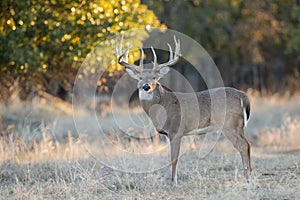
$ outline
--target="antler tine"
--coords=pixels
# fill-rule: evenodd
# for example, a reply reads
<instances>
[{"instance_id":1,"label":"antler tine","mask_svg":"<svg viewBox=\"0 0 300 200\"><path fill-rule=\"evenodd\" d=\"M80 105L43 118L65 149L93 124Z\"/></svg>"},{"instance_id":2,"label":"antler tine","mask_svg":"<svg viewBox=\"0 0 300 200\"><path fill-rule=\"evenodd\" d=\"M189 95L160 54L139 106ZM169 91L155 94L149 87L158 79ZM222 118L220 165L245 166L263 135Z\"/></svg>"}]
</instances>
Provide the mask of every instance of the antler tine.
<instances>
[{"instance_id":1,"label":"antler tine","mask_svg":"<svg viewBox=\"0 0 300 200\"><path fill-rule=\"evenodd\" d=\"M127 47L124 52L124 61L127 62L128 62L128 56L130 47L131 49L131 44L128 44Z\"/></svg>"},{"instance_id":2,"label":"antler tine","mask_svg":"<svg viewBox=\"0 0 300 200\"><path fill-rule=\"evenodd\" d=\"M121 38L119 50L120 52L120 54L123 48L123 43L124 35L122 35Z\"/></svg>"},{"instance_id":3,"label":"antler tine","mask_svg":"<svg viewBox=\"0 0 300 200\"><path fill-rule=\"evenodd\" d=\"M176 37L174 34L175 49L175 55L181 56L180 49L180 41L179 38L177 42Z\"/></svg>"},{"instance_id":4,"label":"antler tine","mask_svg":"<svg viewBox=\"0 0 300 200\"><path fill-rule=\"evenodd\" d=\"M170 55L169 56L169 61L173 59L173 52L170 44L168 42L167 44L169 48Z\"/></svg>"},{"instance_id":5,"label":"antler tine","mask_svg":"<svg viewBox=\"0 0 300 200\"><path fill-rule=\"evenodd\" d=\"M117 60L120 54L118 47L117 49L117 45L116 42L114 48L115 46L115 55L117 58Z\"/></svg>"},{"instance_id":6,"label":"antler tine","mask_svg":"<svg viewBox=\"0 0 300 200\"><path fill-rule=\"evenodd\" d=\"M151 45L151 49L153 54L153 61L154 67L158 65L157 62L157 57L154 49Z\"/></svg>"},{"instance_id":7,"label":"antler tine","mask_svg":"<svg viewBox=\"0 0 300 200\"><path fill-rule=\"evenodd\" d=\"M171 44L167 44L169 48L170 56L169 61L165 63L164 63L154 66L156 70L158 70L162 68L163 67L167 66L171 66L177 63L178 62L181 55L180 50L180 42L179 38L177 41L175 34L174 37L175 49L174 54L170 45Z\"/></svg>"},{"instance_id":8,"label":"antler tine","mask_svg":"<svg viewBox=\"0 0 300 200\"><path fill-rule=\"evenodd\" d=\"M132 69L137 71L140 72L142 71L142 68L139 66L133 64L129 64L128 61L128 56L130 47L131 49L131 44L128 44L126 49L124 51L122 50L123 46L123 36L124 38L123 34L121 38L121 42L118 48L116 44L115 45L115 55L118 61L118 63L126 68Z\"/></svg>"},{"instance_id":9,"label":"antler tine","mask_svg":"<svg viewBox=\"0 0 300 200\"><path fill-rule=\"evenodd\" d=\"M140 48L141 54L140 58L140 62L139 66L142 68L143 68L143 64L144 52L142 48Z\"/></svg>"}]
</instances>

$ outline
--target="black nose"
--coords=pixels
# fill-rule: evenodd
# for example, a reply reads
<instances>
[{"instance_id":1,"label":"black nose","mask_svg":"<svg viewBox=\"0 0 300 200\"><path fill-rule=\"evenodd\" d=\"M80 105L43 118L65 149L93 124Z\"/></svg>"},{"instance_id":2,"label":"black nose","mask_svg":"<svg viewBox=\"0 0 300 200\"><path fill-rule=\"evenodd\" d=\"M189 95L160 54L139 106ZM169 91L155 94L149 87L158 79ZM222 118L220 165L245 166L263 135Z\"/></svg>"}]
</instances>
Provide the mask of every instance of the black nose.
<instances>
[{"instance_id":1,"label":"black nose","mask_svg":"<svg viewBox=\"0 0 300 200\"><path fill-rule=\"evenodd\" d=\"M147 83L143 85L143 90L147 91L151 89L150 85Z\"/></svg>"}]
</instances>

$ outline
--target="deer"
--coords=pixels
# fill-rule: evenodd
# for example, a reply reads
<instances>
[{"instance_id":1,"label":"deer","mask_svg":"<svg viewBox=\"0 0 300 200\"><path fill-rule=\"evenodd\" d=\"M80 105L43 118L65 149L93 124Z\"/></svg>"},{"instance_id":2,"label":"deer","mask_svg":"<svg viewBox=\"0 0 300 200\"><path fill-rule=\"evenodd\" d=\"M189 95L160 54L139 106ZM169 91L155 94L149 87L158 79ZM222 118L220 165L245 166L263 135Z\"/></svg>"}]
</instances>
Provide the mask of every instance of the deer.
<instances>
[{"instance_id":1,"label":"deer","mask_svg":"<svg viewBox=\"0 0 300 200\"><path fill-rule=\"evenodd\" d=\"M159 80L169 72L171 66L173 66L179 61L181 56L180 47L180 40L174 36L175 48L173 53L171 45L167 43L169 50L169 60L164 63L157 63L157 56L153 47L151 49L153 56L152 69L145 68L143 63L144 51L140 48L141 55L140 56L139 65L132 64L128 63L128 56L131 45L130 43L124 51L122 47L123 37L121 39L119 46L115 45L115 55L118 63L124 67L129 76L138 81L137 85L140 103L143 109L149 117L158 133L164 135L168 138L171 170L171 180L172 188L175 188L177 184L177 165L179 156L182 137L192 135L202 135L214 131L219 132L225 135L239 152L242 160L243 169L245 178L249 183L249 177L252 171L250 157L250 145L245 136L244 131L250 118L250 101L246 93L231 87L219 87L192 93L186 93L174 92L162 86ZM224 113L219 113L224 107L226 108Z\"/></svg>"}]
</instances>

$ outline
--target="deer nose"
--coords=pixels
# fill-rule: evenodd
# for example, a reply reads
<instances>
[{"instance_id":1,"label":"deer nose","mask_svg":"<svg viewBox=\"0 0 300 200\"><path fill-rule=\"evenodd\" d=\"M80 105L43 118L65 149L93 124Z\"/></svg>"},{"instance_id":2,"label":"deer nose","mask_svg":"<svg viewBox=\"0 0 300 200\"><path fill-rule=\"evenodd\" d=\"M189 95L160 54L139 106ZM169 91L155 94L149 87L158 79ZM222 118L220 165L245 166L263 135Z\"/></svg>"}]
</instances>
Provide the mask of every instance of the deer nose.
<instances>
[{"instance_id":1,"label":"deer nose","mask_svg":"<svg viewBox=\"0 0 300 200\"><path fill-rule=\"evenodd\" d=\"M151 88L149 84L147 83L143 85L143 90L146 91L150 90Z\"/></svg>"}]
</instances>

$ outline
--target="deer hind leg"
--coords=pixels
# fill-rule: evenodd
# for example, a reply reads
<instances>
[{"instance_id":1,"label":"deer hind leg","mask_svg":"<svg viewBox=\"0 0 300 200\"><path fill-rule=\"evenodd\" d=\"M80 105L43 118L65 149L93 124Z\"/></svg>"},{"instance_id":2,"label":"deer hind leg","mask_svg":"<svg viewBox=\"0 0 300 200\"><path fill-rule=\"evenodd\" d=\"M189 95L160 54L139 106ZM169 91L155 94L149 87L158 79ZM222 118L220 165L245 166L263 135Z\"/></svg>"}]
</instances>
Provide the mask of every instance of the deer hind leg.
<instances>
[{"instance_id":1,"label":"deer hind leg","mask_svg":"<svg viewBox=\"0 0 300 200\"><path fill-rule=\"evenodd\" d=\"M224 131L224 133L234 146L240 153L242 160L244 171L245 177L249 183L249 177L251 173L252 170L250 156L250 145L244 136L244 129L242 128L238 129L240 130Z\"/></svg>"},{"instance_id":2,"label":"deer hind leg","mask_svg":"<svg viewBox=\"0 0 300 200\"><path fill-rule=\"evenodd\" d=\"M172 188L175 188L177 184L177 166L178 160L180 149L181 142L181 138L177 137L171 139L170 143L171 165L171 174Z\"/></svg>"}]
</instances>

